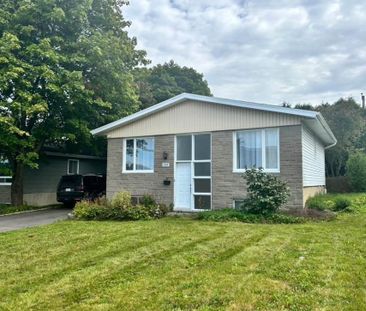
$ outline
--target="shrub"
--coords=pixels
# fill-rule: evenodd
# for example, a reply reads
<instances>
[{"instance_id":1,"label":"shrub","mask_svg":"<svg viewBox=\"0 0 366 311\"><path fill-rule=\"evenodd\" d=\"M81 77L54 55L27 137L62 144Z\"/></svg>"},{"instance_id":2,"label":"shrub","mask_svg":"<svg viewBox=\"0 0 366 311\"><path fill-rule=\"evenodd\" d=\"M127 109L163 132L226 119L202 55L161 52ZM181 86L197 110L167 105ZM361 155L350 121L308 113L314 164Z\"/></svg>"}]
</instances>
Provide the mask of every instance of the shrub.
<instances>
[{"instance_id":1,"label":"shrub","mask_svg":"<svg viewBox=\"0 0 366 311\"><path fill-rule=\"evenodd\" d=\"M289 195L289 189L286 183L282 181L277 177L266 173L261 169L254 168L246 170L243 177L246 179L248 196L244 199L243 208L244 210L252 213L263 214L273 213L279 210L280 207L287 202Z\"/></svg>"},{"instance_id":2,"label":"shrub","mask_svg":"<svg viewBox=\"0 0 366 311\"><path fill-rule=\"evenodd\" d=\"M323 211L327 210L336 211L344 211L348 209L352 204L352 201L347 197L343 195L335 195L337 196L331 195L320 194L315 196L308 199L306 203L306 207L310 209L313 209Z\"/></svg>"},{"instance_id":3,"label":"shrub","mask_svg":"<svg viewBox=\"0 0 366 311\"><path fill-rule=\"evenodd\" d=\"M356 211L366 210L366 195L362 195L354 199L352 203L352 209Z\"/></svg>"},{"instance_id":4,"label":"shrub","mask_svg":"<svg viewBox=\"0 0 366 311\"><path fill-rule=\"evenodd\" d=\"M98 220L107 219L109 218L111 214L111 210L107 207L90 201L81 201L76 204L73 213L75 217L75 218L79 219L88 220Z\"/></svg>"},{"instance_id":5,"label":"shrub","mask_svg":"<svg viewBox=\"0 0 366 311\"><path fill-rule=\"evenodd\" d=\"M131 196L128 192L118 192L109 203L105 198L95 202L88 201L84 201L77 203L74 210L74 214L77 219L90 220L139 220L156 219L165 216L169 209L169 208L161 204L156 204L155 200L153 200L151 196L147 196L145 200L143 200L144 204L138 204L134 206L132 205Z\"/></svg>"},{"instance_id":6,"label":"shrub","mask_svg":"<svg viewBox=\"0 0 366 311\"><path fill-rule=\"evenodd\" d=\"M359 152L352 154L348 160L346 166L347 171L353 191L360 192L365 192L366 190L366 155L360 152Z\"/></svg>"},{"instance_id":7,"label":"shrub","mask_svg":"<svg viewBox=\"0 0 366 311\"><path fill-rule=\"evenodd\" d=\"M122 209L127 208L132 206L131 195L130 193L126 192L117 192L112 199L111 204L113 208L118 208Z\"/></svg>"},{"instance_id":8,"label":"shrub","mask_svg":"<svg viewBox=\"0 0 366 311\"><path fill-rule=\"evenodd\" d=\"M350 207L352 203L350 199L345 197L337 197L334 202L335 204L333 210L336 211L343 211Z\"/></svg>"},{"instance_id":9,"label":"shrub","mask_svg":"<svg viewBox=\"0 0 366 311\"><path fill-rule=\"evenodd\" d=\"M218 221L216 222L225 221L235 221L249 223L266 223L271 224L278 223L286 224L299 223L303 223L307 220L302 217L298 217L276 213L268 214L258 214L248 213L240 211L233 209L220 209L222 210L209 211L201 212L196 215L199 220L212 221Z\"/></svg>"},{"instance_id":10,"label":"shrub","mask_svg":"<svg viewBox=\"0 0 366 311\"><path fill-rule=\"evenodd\" d=\"M335 203L334 201L329 199L325 196L320 194L321 195L316 195L312 197L309 198L306 203L306 207L311 209L322 210L320 211L329 210L333 210L335 207Z\"/></svg>"},{"instance_id":11,"label":"shrub","mask_svg":"<svg viewBox=\"0 0 366 311\"><path fill-rule=\"evenodd\" d=\"M141 204L145 206L157 205L156 201L155 200L151 195L146 194L144 195L143 196L141 200Z\"/></svg>"}]
</instances>

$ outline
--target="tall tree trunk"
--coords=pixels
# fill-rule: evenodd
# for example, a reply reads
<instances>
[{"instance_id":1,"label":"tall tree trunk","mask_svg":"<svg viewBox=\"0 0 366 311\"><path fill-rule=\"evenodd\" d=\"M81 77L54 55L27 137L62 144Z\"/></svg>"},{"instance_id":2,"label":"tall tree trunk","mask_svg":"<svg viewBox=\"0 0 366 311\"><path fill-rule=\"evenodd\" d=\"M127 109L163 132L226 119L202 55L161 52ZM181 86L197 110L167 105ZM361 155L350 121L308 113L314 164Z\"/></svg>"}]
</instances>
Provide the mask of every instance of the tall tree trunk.
<instances>
[{"instance_id":1,"label":"tall tree trunk","mask_svg":"<svg viewBox=\"0 0 366 311\"><path fill-rule=\"evenodd\" d=\"M24 165L23 163L19 163L15 161L13 168L13 174L11 190L11 201L12 205L18 206L23 204L23 181L24 169Z\"/></svg>"}]
</instances>

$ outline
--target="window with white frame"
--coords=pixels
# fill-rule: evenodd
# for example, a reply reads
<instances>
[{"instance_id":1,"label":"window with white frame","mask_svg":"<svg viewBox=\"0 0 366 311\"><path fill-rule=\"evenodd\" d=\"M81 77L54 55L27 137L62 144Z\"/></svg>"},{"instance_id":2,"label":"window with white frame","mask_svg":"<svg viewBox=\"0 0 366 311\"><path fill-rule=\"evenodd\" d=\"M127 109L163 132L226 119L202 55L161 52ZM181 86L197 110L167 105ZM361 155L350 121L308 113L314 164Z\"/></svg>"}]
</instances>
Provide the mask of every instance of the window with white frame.
<instances>
[{"instance_id":1,"label":"window with white frame","mask_svg":"<svg viewBox=\"0 0 366 311\"><path fill-rule=\"evenodd\" d=\"M279 161L279 128L269 128L271 129L249 130L239 131L234 133L234 171L239 172L245 171L245 169L254 167L261 168L268 172L279 172L280 168Z\"/></svg>"},{"instance_id":2,"label":"window with white frame","mask_svg":"<svg viewBox=\"0 0 366 311\"><path fill-rule=\"evenodd\" d=\"M0 185L5 186L10 186L12 183L11 169L8 160L0 156Z\"/></svg>"},{"instance_id":3,"label":"window with white frame","mask_svg":"<svg viewBox=\"0 0 366 311\"><path fill-rule=\"evenodd\" d=\"M0 176L0 185L4 186L8 186L9 184L9 187L12 183L12 176Z\"/></svg>"},{"instance_id":4,"label":"window with white frame","mask_svg":"<svg viewBox=\"0 0 366 311\"><path fill-rule=\"evenodd\" d=\"M78 174L79 174L79 160L73 159L68 159L67 170L67 174L71 175Z\"/></svg>"},{"instance_id":5,"label":"window with white frame","mask_svg":"<svg viewBox=\"0 0 366 311\"><path fill-rule=\"evenodd\" d=\"M134 138L132 139L125 139L123 149L123 172L154 172L154 138Z\"/></svg>"}]
</instances>

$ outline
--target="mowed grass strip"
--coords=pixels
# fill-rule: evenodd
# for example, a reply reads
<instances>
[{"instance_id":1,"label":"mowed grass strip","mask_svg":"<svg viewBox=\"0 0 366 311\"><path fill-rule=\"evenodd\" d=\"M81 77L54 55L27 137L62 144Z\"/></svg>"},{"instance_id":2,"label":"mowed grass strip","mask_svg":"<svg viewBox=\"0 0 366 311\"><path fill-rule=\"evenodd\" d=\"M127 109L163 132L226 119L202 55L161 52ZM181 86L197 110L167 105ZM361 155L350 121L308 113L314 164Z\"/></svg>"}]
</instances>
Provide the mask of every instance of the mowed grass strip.
<instances>
[{"instance_id":1,"label":"mowed grass strip","mask_svg":"<svg viewBox=\"0 0 366 311\"><path fill-rule=\"evenodd\" d=\"M255 225L231 222L227 223L202 222L193 220L168 218L155 221L127 222L86 222L66 221L47 226L0 234L0 309L13 310L194 310L366 310L366 213L341 215L336 221L288 225Z\"/></svg>"}]
</instances>

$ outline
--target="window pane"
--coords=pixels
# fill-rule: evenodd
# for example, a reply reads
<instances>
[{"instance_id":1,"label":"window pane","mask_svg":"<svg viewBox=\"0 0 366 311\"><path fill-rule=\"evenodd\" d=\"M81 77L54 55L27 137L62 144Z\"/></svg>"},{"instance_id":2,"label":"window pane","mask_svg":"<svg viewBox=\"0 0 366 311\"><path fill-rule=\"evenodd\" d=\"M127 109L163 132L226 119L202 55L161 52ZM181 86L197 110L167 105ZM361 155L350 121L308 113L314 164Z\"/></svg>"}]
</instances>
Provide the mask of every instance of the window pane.
<instances>
[{"instance_id":1,"label":"window pane","mask_svg":"<svg viewBox=\"0 0 366 311\"><path fill-rule=\"evenodd\" d=\"M195 205L194 209L211 209L211 196L209 195L205 196L199 195L195 195L194 197Z\"/></svg>"},{"instance_id":2,"label":"window pane","mask_svg":"<svg viewBox=\"0 0 366 311\"><path fill-rule=\"evenodd\" d=\"M180 161L187 160L191 160L192 148L192 142L190 134L189 136L177 136L177 160L182 160Z\"/></svg>"},{"instance_id":3,"label":"window pane","mask_svg":"<svg viewBox=\"0 0 366 311\"><path fill-rule=\"evenodd\" d=\"M211 163L195 163L194 166L194 175L197 176L211 176L210 170L211 168Z\"/></svg>"},{"instance_id":4,"label":"window pane","mask_svg":"<svg viewBox=\"0 0 366 311\"><path fill-rule=\"evenodd\" d=\"M239 210L241 210L244 203L244 200L242 199L238 199L240 200L234 200L234 209Z\"/></svg>"},{"instance_id":5,"label":"window pane","mask_svg":"<svg viewBox=\"0 0 366 311\"><path fill-rule=\"evenodd\" d=\"M150 139L136 139L136 170L153 170L154 164L154 144L153 139L149 138Z\"/></svg>"},{"instance_id":6,"label":"window pane","mask_svg":"<svg viewBox=\"0 0 366 311\"><path fill-rule=\"evenodd\" d=\"M195 141L195 160L210 160L211 157L210 134L203 134L199 135L194 135Z\"/></svg>"},{"instance_id":7,"label":"window pane","mask_svg":"<svg viewBox=\"0 0 366 311\"><path fill-rule=\"evenodd\" d=\"M69 160L68 165L69 163L68 170L68 174L78 174L78 161L76 160Z\"/></svg>"},{"instance_id":8,"label":"window pane","mask_svg":"<svg viewBox=\"0 0 366 311\"><path fill-rule=\"evenodd\" d=\"M12 182L12 177L6 177L0 176L0 184L11 184Z\"/></svg>"},{"instance_id":9,"label":"window pane","mask_svg":"<svg viewBox=\"0 0 366 311\"><path fill-rule=\"evenodd\" d=\"M265 136L266 156L266 168L269 169L278 169L278 149L279 145L278 136L278 131L276 130L270 129L272 130L266 130L265 132Z\"/></svg>"},{"instance_id":10,"label":"window pane","mask_svg":"<svg viewBox=\"0 0 366 311\"><path fill-rule=\"evenodd\" d=\"M211 180L209 179L195 179L194 182L194 191L197 193L210 193L211 191Z\"/></svg>"},{"instance_id":11,"label":"window pane","mask_svg":"<svg viewBox=\"0 0 366 311\"><path fill-rule=\"evenodd\" d=\"M129 170L133 170L133 164L134 144L134 140L132 139L128 139L130 140L126 140L126 155L125 153L126 161L126 170L131 171Z\"/></svg>"},{"instance_id":12,"label":"window pane","mask_svg":"<svg viewBox=\"0 0 366 311\"><path fill-rule=\"evenodd\" d=\"M262 167L262 138L261 131L245 131L237 133L237 168L242 169L255 167L259 168Z\"/></svg>"}]
</instances>

